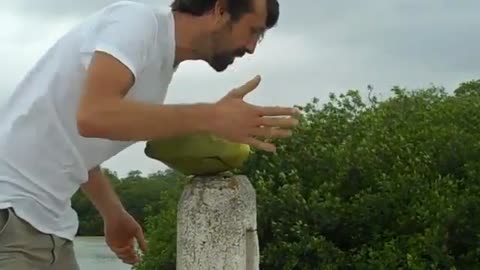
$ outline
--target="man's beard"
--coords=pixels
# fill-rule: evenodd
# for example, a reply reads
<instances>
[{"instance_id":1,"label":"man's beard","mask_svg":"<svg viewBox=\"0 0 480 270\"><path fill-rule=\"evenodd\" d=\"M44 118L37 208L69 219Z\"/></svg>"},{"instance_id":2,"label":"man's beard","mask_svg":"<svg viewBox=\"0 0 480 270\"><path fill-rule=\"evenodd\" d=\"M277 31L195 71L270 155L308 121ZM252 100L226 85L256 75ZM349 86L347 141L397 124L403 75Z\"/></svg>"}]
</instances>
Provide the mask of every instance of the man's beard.
<instances>
[{"instance_id":1,"label":"man's beard","mask_svg":"<svg viewBox=\"0 0 480 270\"><path fill-rule=\"evenodd\" d=\"M224 37L230 35L232 30L232 24L228 22L225 27L220 30L212 35L211 39L211 43L216 47L213 54L208 62L212 68L218 72L221 72L227 69L228 66L234 62L235 57L240 57L245 54L245 50L239 48L228 51L224 51L220 52L219 48L221 48L224 41Z\"/></svg>"},{"instance_id":2,"label":"man's beard","mask_svg":"<svg viewBox=\"0 0 480 270\"><path fill-rule=\"evenodd\" d=\"M242 49L238 49L231 52L225 53L220 53L214 54L209 63L212 68L218 72L221 72L227 69L228 66L234 62L235 57L242 57L245 53L246 52Z\"/></svg>"}]
</instances>

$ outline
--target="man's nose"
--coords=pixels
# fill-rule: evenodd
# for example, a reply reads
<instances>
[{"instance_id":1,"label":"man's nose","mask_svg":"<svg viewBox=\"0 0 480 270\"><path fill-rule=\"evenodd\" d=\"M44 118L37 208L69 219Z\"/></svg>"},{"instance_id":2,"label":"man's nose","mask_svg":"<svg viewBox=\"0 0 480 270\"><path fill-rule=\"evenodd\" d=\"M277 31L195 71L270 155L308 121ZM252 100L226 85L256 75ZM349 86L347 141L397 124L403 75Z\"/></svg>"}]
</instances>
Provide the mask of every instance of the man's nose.
<instances>
[{"instance_id":1,"label":"man's nose","mask_svg":"<svg viewBox=\"0 0 480 270\"><path fill-rule=\"evenodd\" d=\"M256 46L257 45L256 41L252 41L246 46L246 50L245 51L250 54L253 54L255 52Z\"/></svg>"}]
</instances>

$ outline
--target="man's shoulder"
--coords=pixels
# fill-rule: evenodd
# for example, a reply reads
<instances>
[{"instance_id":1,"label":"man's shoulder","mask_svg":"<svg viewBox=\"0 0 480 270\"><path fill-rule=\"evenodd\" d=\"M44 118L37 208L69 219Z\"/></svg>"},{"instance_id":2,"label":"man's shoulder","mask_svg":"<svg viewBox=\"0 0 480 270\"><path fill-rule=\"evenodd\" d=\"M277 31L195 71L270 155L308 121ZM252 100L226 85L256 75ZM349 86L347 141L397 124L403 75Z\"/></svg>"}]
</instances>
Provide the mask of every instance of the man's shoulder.
<instances>
[{"instance_id":1,"label":"man's shoulder","mask_svg":"<svg viewBox=\"0 0 480 270\"><path fill-rule=\"evenodd\" d=\"M125 9L138 11L145 12L153 12L157 9L155 7L149 4L143 2L127 0L120 0L122 1L117 1L106 6L101 10L114 10Z\"/></svg>"},{"instance_id":2,"label":"man's shoulder","mask_svg":"<svg viewBox=\"0 0 480 270\"><path fill-rule=\"evenodd\" d=\"M130 18L141 19L150 18L157 13L156 8L146 3L139 2L126 0L121 0L123 1L118 1L108 5L99 10L96 14L101 14L100 17L124 18Z\"/></svg>"},{"instance_id":3,"label":"man's shoulder","mask_svg":"<svg viewBox=\"0 0 480 270\"><path fill-rule=\"evenodd\" d=\"M172 16L172 12L169 6L159 6L137 1L125 0L121 0L108 5L97 11L91 18L96 23L109 25L111 27L112 23L116 23L121 21L129 24L130 28L137 27L139 31L150 31L155 29L162 31L162 28L167 28L171 25L173 17ZM122 28L122 24L115 24ZM98 29L102 29L104 27L98 27Z\"/></svg>"},{"instance_id":4,"label":"man's shoulder","mask_svg":"<svg viewBox=\"0 0 480 270\"><path fill-rule=\"evenodd\" d=\"M134 14L155 15L158 17L169 17L171 14L171 8L168 6L164 6L154 5L142 2L127 0L121 0L108 5L98 11L106 15L110 14L114 14L124 12L133 12Z\"/></svg>"}]
</instances>

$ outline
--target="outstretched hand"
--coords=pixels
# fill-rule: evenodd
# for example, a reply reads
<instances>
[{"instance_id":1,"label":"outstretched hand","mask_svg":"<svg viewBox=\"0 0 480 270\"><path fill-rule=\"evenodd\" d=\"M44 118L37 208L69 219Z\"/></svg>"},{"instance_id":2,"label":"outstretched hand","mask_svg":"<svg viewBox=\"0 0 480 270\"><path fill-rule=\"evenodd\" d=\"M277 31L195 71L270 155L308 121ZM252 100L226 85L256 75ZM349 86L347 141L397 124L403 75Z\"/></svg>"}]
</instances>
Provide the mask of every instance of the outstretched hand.
<instances>
[{"instance_id":1,"label":"outstretched hand","mask_svg":"<svg viewBox=\"0 0 480 270\"><path fill-rule=\"evenodd\" d=\"M267 151L272 152L276 150L275 145L258 139L259 136L267 139L278 138L284 138L291 135L291 129L297 125L298 121L295 117L299 114L298 110L292 107L284 107L276 106L272 107L266 106L258 106L247 103L243 100L246 95L258 87L261 79L258 75L240 87L233 89L225 96L216 103L216 116L213 121L213 129L216 134L234 142L244 143L256 148Z\"/></svg>"}]
</instances>

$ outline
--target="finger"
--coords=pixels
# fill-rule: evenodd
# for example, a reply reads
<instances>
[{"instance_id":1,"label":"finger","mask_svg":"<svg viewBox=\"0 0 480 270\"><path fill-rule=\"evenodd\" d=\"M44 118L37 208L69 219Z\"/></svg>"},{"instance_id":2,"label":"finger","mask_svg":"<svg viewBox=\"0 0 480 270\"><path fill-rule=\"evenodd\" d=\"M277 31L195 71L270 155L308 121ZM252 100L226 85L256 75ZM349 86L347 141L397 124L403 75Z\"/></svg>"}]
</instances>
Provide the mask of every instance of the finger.
<instances>
[{"instance_id":1,"label":"finger","mask_svg":"<svg viewBox=\"0 0 480 270\"><path fill-rule=\"evenodd\" d=\"M119 247L114 247L116 246L111 247L112 251L117 254L126 254L130 253L134 251L134 249L133 245L127 245L129 246Z\"/></svg>"},{"instance_id":2,"label":"finger","mask_svg":"<svg viewBox=\"0 0 480 270\"><path fill-rule=\"evenodd\" d=\"M262 117L260 121L260 125L263 126L275 127L284 128L292 128L296 126L299 122L297 119L289 117Z\"/></svg>"},{"instance_id":3,"label":"finger","mask_svg":"<svg viewBox=\"0 0 480 270\"><path fill-rule=\"evenodd\" d=\"M299 110L295 108L287 107L273 106L275 107L268 106L264 106L266 107L258 107L259 111L259 113L263 116L298 116L299 114Z\"/></svg>"},{"instance_id":4,"label":"finger","mask_svg":"<svg viewBox=\"0 0 480 270\"><path fill-rule=\"evenodd\" d=\"M146 252L147 250L147 245L144 234L142 229L140 229L137 231L136 238L140 248L143 252Z\"/></svg>"},{"instance_id":5,"label":"finger","mask_svg":"<svg viewBox=\"0 0 480 270\"><path fill-rule=\"evenodd\" d=\"M118 256L118 258L119 258L125 263L130 264L134 264L138 262L139 260L138 256L134 254L127 256Z\"/></svg>"},{"instance_id":6,"label":"finger","mask_svg":"<svg viewBox=\"0 0 480 270\"><path fill-rule=\"evenodd\" d=\"M122 261L127 264L133 265L139 262L139 258L135 255L133 256L132 256L121 258Z\"/></svg>"},{"instance_id":7,"label":"finger","mask_svg":"<svg viewBox=\"0 0 480 270\"><path fill-rule=\"evenodd\" d=\"M120 259L125 259L136 255L134 250L133 247L125 249L118 250L120 249L113 250L117 257L122 258Z\"/></svg>"},{"instance_id":8,"label":"finger","mask_svg":"<svg viewBox=\"0 0 480 270\"><path fill-rule=\"evenodd\" d=\"M242 98L247 94L256 88L259 84L261 80L261 77L258 75L252 79L247 82L243 85L239 87L235 88L229 92L227 96L230 97L238 98Z\"/></svg>"},{"instance_id":9,"label":"finger","mask_svg":"<svg viewBox=\"0 0 480 270\"><path fill-rule=\"evenodd\" d=\"M117 256L118 257L123 260L127 261L131 261L136 259L137 255L135 252L130 252L132 253L124 254L126 253L122 254L116 254Z\"/></svg>"},{"instance_id":10,"label":"finger","mask_svg":"<svg viewBox=\"0 0 480 270\"><path fill-rule=\"evenodd\" d=\"M265 138L285 138L291 136L292 132L289 130L276 128L266 127L261 127L254 129L251 133L251 135L264 137Z\"/></svg>"},{"instance_id":11,"label":"finger","mask_svg":"<svg viewBox=\"0 0 480 270\"><path fill-rule=\"evenodd\" d=\"M120 258L123 262L127 263L132 264L136 263L139 259L137 255L133 250L132 252L124 253L118 253L116 254L118 258Z\"/></svg>"},{"instance_id":12,"label":"finger","mask_svg":"<svg viewBox=\"0 0 480 270\"><path fill-rule=\"evenodd\" d=\"M276 151L276 147L273 144L261 141L257 139L251 137L247 139L246 138L245 143L255 148L265 151L270 152L274 152Z\"/></svg>"}]
</instances>

